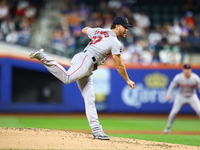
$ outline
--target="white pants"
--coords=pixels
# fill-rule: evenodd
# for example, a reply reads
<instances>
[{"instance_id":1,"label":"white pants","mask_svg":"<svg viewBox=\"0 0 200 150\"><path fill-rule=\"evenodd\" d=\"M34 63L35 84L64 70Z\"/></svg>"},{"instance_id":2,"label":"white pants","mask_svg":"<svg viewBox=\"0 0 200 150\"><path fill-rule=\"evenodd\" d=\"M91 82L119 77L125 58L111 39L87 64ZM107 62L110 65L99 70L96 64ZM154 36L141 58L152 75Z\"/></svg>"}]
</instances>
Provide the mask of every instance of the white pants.
<instances>
[{"instance_id":1,"label":"white pants","mask_svg":"<svg viewBox=\"0 0 200 150\"><path fill-rule=\"evenodd\" d=\"M186 97L182 96L179 94L178 94L175 100L171 111L170 112L168 119L167 127L171 127L175 118L175 117L183 106L183 105L188 104L191 106L199 117L200 119L200 102L198 97L197 94L194 94L194 95L190 97Z\"/></svg>"},{"instance_id":2,"label":"white pants","mask_svg":"<svg viewBox=\"0 0 200 150\"><path fill-rule=\"evenodd\" d=\"M95 103L95 96L93 82L92 69L93 71L94 64L93 60L86 54L81 52L81 53L76 54L72 59L71 63L71 67L66 71L63 66L62 66L53 60L48 56L47 57L46 53L44 59L40 60L49 71L56 77L64 83L67 84L76 81L79 88L84 99L85 105L85 110L88 121L93 133L97 132L102 130L102 127L99 122L96 108Z\"/></svg>"}]
</instances>

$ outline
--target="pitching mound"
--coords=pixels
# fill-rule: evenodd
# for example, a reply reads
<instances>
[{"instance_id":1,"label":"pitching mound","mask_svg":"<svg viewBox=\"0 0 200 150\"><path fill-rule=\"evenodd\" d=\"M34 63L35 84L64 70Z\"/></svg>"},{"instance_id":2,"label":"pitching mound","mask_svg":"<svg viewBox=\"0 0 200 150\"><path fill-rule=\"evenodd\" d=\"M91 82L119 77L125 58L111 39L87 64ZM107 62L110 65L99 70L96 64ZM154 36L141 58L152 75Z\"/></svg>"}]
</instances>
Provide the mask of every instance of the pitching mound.
<instances>
[{"instance_id":1,"label":"pitching mound","mask_svg":"<svg viewBox=\"0 0 200 150\"><path fill-rule=\"evenodd\" d=\"M104 140L92 139L91 134L75 132L70 131L54 130L47 129L29 128L0 128L0 149L77 149L87 149L87 150L91 149L95 150L104 149L121 149L128 150L132 149L143 150L147 149L150 150L189 150L187 149L193 150L197 150L199 147L164 143L141 140L113 137L109 140Z\"/></svg>"}]
</instances>

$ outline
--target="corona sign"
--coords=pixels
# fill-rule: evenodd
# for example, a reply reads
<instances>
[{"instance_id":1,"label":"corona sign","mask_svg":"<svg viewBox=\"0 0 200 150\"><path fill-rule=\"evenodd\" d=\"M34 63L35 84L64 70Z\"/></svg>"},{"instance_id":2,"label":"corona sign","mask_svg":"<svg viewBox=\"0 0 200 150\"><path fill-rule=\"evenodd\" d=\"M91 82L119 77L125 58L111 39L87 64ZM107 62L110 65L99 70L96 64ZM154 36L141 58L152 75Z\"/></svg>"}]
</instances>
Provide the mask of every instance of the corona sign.
<instances>
[{"instance_id":1,"label":"corona sign","mask_svg":"<svg viewBox=\"0 0 200 150\"><path fill-rule=\"evenodd\" d=\"M152 88L165 88L167 85L169 80L167 76L164 74L158 73L159 72L155 73L149 74L145 77L145 83L147 87Z\"/></svg>"}]
</instances>

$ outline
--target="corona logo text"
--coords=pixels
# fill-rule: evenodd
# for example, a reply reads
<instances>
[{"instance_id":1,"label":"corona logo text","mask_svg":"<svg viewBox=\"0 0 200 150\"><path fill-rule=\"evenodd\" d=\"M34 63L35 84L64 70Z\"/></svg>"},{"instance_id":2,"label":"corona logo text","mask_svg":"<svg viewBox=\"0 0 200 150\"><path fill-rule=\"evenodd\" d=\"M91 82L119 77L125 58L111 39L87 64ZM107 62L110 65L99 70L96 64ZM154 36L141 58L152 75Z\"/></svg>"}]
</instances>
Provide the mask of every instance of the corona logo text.
<instances>
[{"instance_id":1,"label":"corona logo text","mask_svg":"<svg viewBox=\"0 0 200 150\"><path fill-rule=\"evenodd\" d=\"M133 91L129 89L129 86L126 86L123 88L121 96L122 96L122 100L125 104L129 106L134 107L137 109L139 109L141 108L143 104L150 103L152 104L157 103L163 104L166 103L171 103L175 100L167 101L166 98L167 89L165 88L150 88L146 87L141 83L136 83L136 86ZM174 98L177 92L177 90L174 90L172 94L173 95L172 97Z\"/></svg>"}]
</instances>

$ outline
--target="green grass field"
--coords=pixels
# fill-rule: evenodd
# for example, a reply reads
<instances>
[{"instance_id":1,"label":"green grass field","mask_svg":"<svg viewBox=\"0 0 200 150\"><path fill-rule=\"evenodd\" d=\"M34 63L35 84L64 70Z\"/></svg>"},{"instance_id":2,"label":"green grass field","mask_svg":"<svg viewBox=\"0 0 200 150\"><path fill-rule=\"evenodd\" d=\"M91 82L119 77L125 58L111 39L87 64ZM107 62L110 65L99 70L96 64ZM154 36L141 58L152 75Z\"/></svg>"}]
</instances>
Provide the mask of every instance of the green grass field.
<instances>
[{"instance_id":1,"label":"green grass field","mask_svg":"<svg viewBox=\"0 0 200 150\"><path fill-rule=\"evenodd\" d=\"M88 124L87 120L85 116L73 116L75 117L67 116L55 116L57 115L49 116L16 116L14 115L6 116L0 115L0 127L9 127L32 128L40 128L70 130L88 130L90 133L90 128ZM162 132L166 125L166 118L160 118L144 117L140 118L136 117L137 118L131 117L108 117L100 116L99 119L105 131L133 131L158 131ZM200 135L186 135L164 134L131 134L133 133L125 134L120 133L116 134L112 133L112 134L106 133L110 136L122 137L127 138L137 139L162 142L179 144L195 146L200 146ZM175 131L193 131L200 132L200 120L193 118L189 118L183 119L177 118L174 123L172 129L172 134L174 130Z\"/></svg>"}]
</instances>

